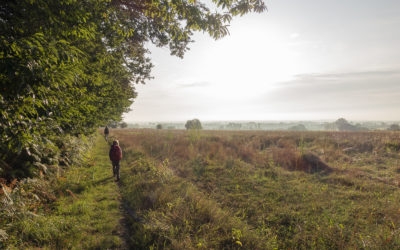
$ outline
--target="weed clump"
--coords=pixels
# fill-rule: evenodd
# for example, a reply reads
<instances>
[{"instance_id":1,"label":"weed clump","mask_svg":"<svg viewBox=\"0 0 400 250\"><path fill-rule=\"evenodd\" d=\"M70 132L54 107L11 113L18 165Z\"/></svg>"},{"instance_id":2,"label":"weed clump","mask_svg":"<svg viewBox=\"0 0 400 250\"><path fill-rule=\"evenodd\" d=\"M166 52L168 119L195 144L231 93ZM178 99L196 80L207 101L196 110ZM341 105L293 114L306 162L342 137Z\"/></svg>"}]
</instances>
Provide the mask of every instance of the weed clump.
<instances>
[{"instance_id":1,"label":"weed clump","mask_svg":"<svg viewBox=\"0 0 400 250\"><path fill-rule=\"evenodd\" d=\"M312 153L308 153L301 155L299 161L299 169L302 171L309 173L329 173L333 171L334 170L319 158L319 157Z\"/></svg>"}]
</instances>

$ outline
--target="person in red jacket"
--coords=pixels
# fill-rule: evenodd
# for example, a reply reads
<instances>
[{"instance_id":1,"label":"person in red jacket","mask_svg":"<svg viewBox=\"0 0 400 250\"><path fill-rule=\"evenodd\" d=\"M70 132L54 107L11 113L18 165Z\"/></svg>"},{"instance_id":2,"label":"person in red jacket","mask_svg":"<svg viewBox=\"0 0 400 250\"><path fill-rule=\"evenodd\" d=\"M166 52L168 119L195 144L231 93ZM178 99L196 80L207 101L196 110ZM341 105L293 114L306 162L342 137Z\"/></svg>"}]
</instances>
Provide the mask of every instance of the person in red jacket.
<instances>
[{"instance_id":1,"label":"person in red jacket","mask_svg":"<svg viewBox=\"0 0 400 250\"><path fill-rule=\"evenodd\" d=\"M119 145L119 144L118 140L114 140L109 152L109 157L112 163L113 171L113 176L117 178L116 181L119 181L120 177L120 161L122 158L122 151Z\"/></svg>"}]
</instances>

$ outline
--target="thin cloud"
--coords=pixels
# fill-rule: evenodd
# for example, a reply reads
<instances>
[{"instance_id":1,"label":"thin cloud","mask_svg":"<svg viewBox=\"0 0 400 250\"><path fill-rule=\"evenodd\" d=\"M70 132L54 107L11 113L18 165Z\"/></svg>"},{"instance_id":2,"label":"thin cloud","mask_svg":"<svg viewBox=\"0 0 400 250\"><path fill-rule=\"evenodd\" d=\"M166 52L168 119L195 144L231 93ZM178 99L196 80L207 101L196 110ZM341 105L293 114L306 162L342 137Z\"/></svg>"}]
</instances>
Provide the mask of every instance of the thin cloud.
<instances>
[{"instance_id":1,"label":"thin cloud","mask_svg":"<svg viewBox=\"0 0 400 250\"><path fill-rule=\"evenodd\" d=\"M303 74L297 75L297 77L302 78L307 78L326 79L338 79L353 78L357 78L362 77L360 78L375 76L382 77L389 76L400 75L400 70L372 70L370 71L364 71L344 72L336 73L316 74Z\"/></svg>"},{"instance_id":2,"label":"thin cloud","mask_svg":"<svg viewBox=\"0 0 400 250\"><path fill-rule=\"evenodd\" d=\"M291 39L295 39L299 37L300 35L301 34L294 32L296 33L292 33L290 36Z\"/></svg>"},{"instance_id":3,"label":"thin cloud","mask_svg":"<svg viewBox=\"0 0 400 250\"><path fill-rule=\"evenodd\" d=\"M187 83L183 83L176 85L180 88L194 88L205 87L210 86L210 83L208 82L202 81L204 82L197 82Z\"/></svg>"},{"instance_id":4,"label":"thin cloud","mask_svg":"<svg viewBox=\"0 0 400 250\"><path fill-rule=\"evenodd\" d=\"M350 72L328 73L321 73L301 74L295 75L293 80L282 82L278 85L283 86L304 86L311 85L315 86L315 84L322 85L345 85L351 89L351 86L355 84L366 84L369 86L373 85L379 87L383 87L389 85L396 87L398 86L398 82L400 79L400 70L372 70L370 71L358 71Z\"/></svg>"},{"instance_id":5,"label":"thin cloud","mask_svg":"<svg viewBox=\"0 0 400 250\"><path fill-rule=\"evenodd\" d=\"M278 88L263 95L259 100L259 105L274 105L275 108L284 112L292 111L293 112L303 111L316 112L329 112L338 111L357 114L362 113L366 113L374 111L379 113L379 110L391 110L400 104L400 70L376 70L374 71L362 71L335 73L319 74L307 74L297 75L292 81L288 81L280 84Z\"/></svg>"}]
</instances>

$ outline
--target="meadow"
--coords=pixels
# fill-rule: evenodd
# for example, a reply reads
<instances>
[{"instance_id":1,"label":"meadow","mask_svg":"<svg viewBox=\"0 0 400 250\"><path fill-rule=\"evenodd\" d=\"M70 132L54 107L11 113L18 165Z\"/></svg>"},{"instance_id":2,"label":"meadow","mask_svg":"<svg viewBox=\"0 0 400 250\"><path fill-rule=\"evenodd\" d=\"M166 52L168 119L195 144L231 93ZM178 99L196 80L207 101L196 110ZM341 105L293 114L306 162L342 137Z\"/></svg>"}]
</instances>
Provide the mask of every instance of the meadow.
<instances>
[{"instance_id":1,"label":"meadow","mask_svg":"<svg viewBox=\"0 0 400 250\"><path fill-rule=\"evenodd\" d=\"M119 139L124 152L120 190L128 220L127 241L132 248L143 249L400 249L400 243L400 163L400 134L395 132L332 132L200 131L137 129L113 130L113 137Z\"/></svg>"},{"instance_id":2,"label":"meadow","mask_svg":"<svg viewBox=\"0 0 400 250\"><path fill-rule=\"evenodd\" d=\"M76 145L80 152L81 163L66 168L54 166L42 178L22 180L16 183L14 189L7 191L2 184L0 219L0 248L9 249L258 249L400 249L400 133L386 131L364 132L219 131L196 130L112 129L110 135L111 139L119 139L124 157L121 163L121 179L118 183L113 180L108 154L110 141L106 142L99 131L96 136Z\"/></svg>"}]
</instances>

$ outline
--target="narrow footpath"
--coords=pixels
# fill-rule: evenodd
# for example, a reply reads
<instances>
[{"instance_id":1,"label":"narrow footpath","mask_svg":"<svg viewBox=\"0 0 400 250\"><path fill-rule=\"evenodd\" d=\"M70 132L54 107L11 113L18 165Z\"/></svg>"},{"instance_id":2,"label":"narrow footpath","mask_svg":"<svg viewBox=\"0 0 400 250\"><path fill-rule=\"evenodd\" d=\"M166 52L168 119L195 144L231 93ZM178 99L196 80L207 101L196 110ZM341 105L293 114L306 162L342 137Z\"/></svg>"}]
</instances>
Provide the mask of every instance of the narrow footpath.
<instances>
[{"instance_id":1,"label":"narrow footpath","mask_svg":"<svg viewBox=\"0 0 400 250\"><path fill-rule=\"evenodd\" d=\"M95 164L99 169L99 175L105 178L102 179L108 181L105 185L109 189L107 193L108 197L106 199L112 201L113 205L109 204L111 205L107 208L112 210L110 214L113 214L114 219L112 223L115 227L111 232L107 232L112 236L118 236L119 238L118 243L111 249L129 249L127 241L127 233L126 216L129 216L126 211L126 208L123 204L122 198L119 190L122 182L118 182L113 178L112 167L108 154L112 140L109 137L107 142L103 136L97 136L93 149ZM106 218L110 220L112 219L106 216ZM117 204L114 204L115 201ZM114 206L118 205L118 207Z\"/></svg>"},{"instance_id":2,"label":"narrow footpath","mask_svg":"<svg viewBox=\"0 0 400 250\"><path fill-rule=\"evenodd\" d=\"M62 242L57 244L57 247L75 249L129 249L126 239L125 213L123 208L119 185L113 178L112 169L108 154L109 150L109 145L102 135L97 135L94 139L93 144L87 155L83 166L69 168L65 174L62 188L65 195L58 200L55 216L60 216L64 218L65 227L69 229L62 234Z\"/></svg>"}]
</instances>

